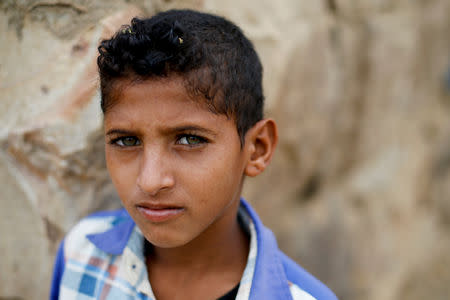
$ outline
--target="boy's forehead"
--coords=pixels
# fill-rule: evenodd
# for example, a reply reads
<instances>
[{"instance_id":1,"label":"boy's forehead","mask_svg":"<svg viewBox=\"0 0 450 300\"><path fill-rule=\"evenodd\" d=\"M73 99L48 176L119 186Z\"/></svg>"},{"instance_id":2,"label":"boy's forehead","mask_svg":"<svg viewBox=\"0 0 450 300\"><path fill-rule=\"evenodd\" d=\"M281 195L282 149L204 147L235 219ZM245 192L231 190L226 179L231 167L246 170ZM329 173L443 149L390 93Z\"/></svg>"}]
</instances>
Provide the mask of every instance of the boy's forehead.
<instances>
[{"instance_id":1,"label":"boy's forehead","mask_svg":"<svg viewBox=\"0 0 450 300\"><path fill-rule=\"evenodd\" d=\"M182 98L187 101L179 103L180 107L187 103L198 106L198 108L205 109L215 114L218 114L214 106L213 101L206 99L201 93L193 93L191 89L188 87L189 81L181 76L171 75L173 76L149 78L120 78L115 80L107 96L107 100L108 104L104 114L106 114L112 110L120 103L127 100L131 95L128 94L135 92L137 89L144 89L149 92L145 94L145 98L150 99L157 99L161 96L160 92L169 90L173 97Z\"/></svg>"},{"instance_id":2,"label":"boy's forehead","mask_svg":"<svg viewBox=\"0 0 450 300\"><path fill-rule=\"evenodd\" d=\"M142 127L149 126L162 129L162 128L201 127L206 128L211 126L214 127L223 120L228 122L236 128L235 121L224 114L220 114L213 111L206 102L207 100L200 96L196 97L188 93L182 78L176 77L171 78L139 80L140 81L132 81L128 79L123 79L117 82L114 93L114 101L105 112L104 117L104 123L105 127Z\"/></svg>"}]
</instances>

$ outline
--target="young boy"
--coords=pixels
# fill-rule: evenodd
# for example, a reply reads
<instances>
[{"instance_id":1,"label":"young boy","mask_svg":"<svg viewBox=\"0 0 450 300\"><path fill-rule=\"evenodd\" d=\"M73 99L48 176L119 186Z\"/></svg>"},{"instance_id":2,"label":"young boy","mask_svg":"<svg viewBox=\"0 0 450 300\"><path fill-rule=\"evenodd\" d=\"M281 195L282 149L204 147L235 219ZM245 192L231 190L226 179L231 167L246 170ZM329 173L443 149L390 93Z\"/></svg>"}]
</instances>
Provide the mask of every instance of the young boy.
<instances>
[{"instance_id":1,"label":"young boy","mask_svg":"<svg viewBox=\"0 0 450 300\"><path fill-rule=\"evenodd\" d=\"M174 10L159 14L149 19L135 19L110 39L100 42L98 62L101 84L101 106L104 113L105 146L107 167L125 209L94 214L84 219L69 233L61 244L56 260L50 299L206 299L336 299L330 290L278 250L274 236L261 222L249 204L240 198L244 177L259 175L270 162L277 142L277 131L275 121L263 118L262 67L251 43L234 24L220 17L187 10Z\"/></svg>"}]
</instances>

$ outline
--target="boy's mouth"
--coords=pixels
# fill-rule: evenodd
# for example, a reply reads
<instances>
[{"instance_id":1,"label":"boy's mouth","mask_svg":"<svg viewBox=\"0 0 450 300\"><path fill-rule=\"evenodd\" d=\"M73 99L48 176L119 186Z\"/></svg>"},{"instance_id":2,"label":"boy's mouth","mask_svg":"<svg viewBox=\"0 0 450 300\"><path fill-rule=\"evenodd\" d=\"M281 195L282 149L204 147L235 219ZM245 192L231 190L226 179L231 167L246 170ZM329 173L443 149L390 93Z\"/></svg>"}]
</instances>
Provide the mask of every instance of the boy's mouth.
<instances>
[{"instance_id":1,"label":"boy's mouth","mask_svg":"<svg viewBox=\"0 0 450 300\"><path fill-rule=\"evenodd\" d=\"M182 207L170 205L160 204L142 204L137 206L137 210L141 213L143 217L152 222L158 223L167 221L171 219L175 218L182 214L185 209Z\"/></svg>"}]
</instances>

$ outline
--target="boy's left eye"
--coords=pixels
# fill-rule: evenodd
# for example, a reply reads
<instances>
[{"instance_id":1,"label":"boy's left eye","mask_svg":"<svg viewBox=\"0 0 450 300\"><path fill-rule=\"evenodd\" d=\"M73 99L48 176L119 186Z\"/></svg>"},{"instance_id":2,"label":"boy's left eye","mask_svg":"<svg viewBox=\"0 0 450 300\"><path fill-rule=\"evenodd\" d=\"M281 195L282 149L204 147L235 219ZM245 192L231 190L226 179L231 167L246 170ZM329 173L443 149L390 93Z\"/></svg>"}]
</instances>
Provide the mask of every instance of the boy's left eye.
<instances>
[{"instance_id":1,"label":"boy's left eye","mask_svg":"<svg viewBox=\"0 0 450 300\"><path fill-rule=\"evenodd\" d=\"M131 147L138 146L141 144L140 140L136 137L131 136L128 136L124 137L120 137L112 140L110 143L124 148L127 147Z\"/></svg>"},{"instance_id":2,"label":"boy's left eye","mask_svg":"<svg viewBox=\"0 0 450 300\"><path fill-rule=\"evenodd\" d=\"M203 138L198 136L192 135L184 135L180 137L179 137L177 141L177 144L193 146L201 144L206 142L206 139Z\"/></svg>"}]
</instances>

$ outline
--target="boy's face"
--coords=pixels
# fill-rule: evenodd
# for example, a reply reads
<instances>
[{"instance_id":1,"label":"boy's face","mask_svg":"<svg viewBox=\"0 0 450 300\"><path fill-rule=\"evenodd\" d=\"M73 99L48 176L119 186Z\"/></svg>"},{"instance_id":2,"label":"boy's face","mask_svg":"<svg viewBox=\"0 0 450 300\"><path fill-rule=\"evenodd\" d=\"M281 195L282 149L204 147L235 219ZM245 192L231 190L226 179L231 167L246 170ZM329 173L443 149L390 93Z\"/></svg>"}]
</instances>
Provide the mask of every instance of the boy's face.
<instances>
[{"instance_id":1,"label":"boy's face","mask_svg":"<svg viewBox=\"0 0 450 300\"><path fill-rule=\"evenodd\" d=\"M194 101L188 97L181 78L170 77L165 79L151 80L131 84L122 80L124 89L117 89L117 102L108 109L104 117L106 161L110 175L124 206L141 230L148 241L159 247L175 247L184 245L208 232L210 236L227 230L236 219L236 211L238 206L245 168L248 160L246 146L241 147L234 120L220 114L215 114L210 111L202 100Z\"/></svg>"}]
</instances>

